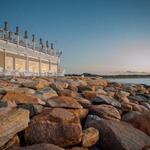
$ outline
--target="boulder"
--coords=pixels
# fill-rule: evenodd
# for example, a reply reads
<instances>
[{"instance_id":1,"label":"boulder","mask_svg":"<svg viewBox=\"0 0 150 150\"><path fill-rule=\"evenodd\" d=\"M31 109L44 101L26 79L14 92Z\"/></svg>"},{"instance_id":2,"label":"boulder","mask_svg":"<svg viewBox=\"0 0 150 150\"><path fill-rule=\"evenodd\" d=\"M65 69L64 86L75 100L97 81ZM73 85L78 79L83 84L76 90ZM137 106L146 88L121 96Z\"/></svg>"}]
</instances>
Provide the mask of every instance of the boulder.
<instances>
[{"instance_id":1,"label":"boulder","mask_svg":"<svg viewBox=\"0 0 150 150\"><path fill-rule=\"evenodd\" d=\"M0 101L0 108L5 107L9 106L7 104L7 102L4 102Z\"/></svg>"},{"instance_id":2,"label":"boulder","mask_svg":"<svg viewBox=\"0 0 150 150\"><path fill-rule=\"evenodd\" d=\"M79 147L75 147L66 149L67 150L89 150L87 148Z\"/></svg>"},{"instance_id":3,"label":"boulder","mask_svg":"<svg viewBox=\"0 0 150 150\"><path fill-rule=\"evenodd\" d=\"M55 108L51 109L47 109L45 110L41 113L32 118L28 128L26 128L25 133L25 137L26 143L31 145L32 144L45 143L49 143L57 145L63 147L72 146L77 144L81 142L82 132L81 124L80 123L79 119L76 114L73 113L73 112L66 109L60 108Z\"/></svg>"},{"instance_id":4,"label":"boulder","mask_svg":"<svg viewBox=\"0 0 150 150\"><path fill-rule=\"evenodd\" d=\"M117 89L114 87L113 87L107 86L109 87L105 87L104 90L107 92L117 92Z\"/></svg>"},{"instance_id":5,"label":"boulder","mask_svg":"<svg viewBox=\"0 0 150 150\"><path fill-rule=\"evenodd\" d=\"M0 88L0 95L2 95L6 94L7 91L3 88Z\"/></svg>"},{"instance_id":6,"label":"boulder","mask_svg":"<svg viewBox=\"0 0 150 150\"><path fill-rule=\"evenodd\" d=\"M19 91L21 93L27 94L31 94L31 95L35 94L36 91L33 89L24 87L20 87L18 88L14 91Z\"/></svg>"},{"instance_id":7,"label":"boulder","mask_svg":"<svg viewBox=\"0 0 150 150\"><path fill-rule=\"evenodd\" d=\"M132 105L130 103L126 103L122 102L121 105L121 110L125 112L133 111L132 110Z\"/></svg>"},{"instance_id":8,"label":"boulder","mask_svg":"<svg viewBox=\"0 0 150 150\"><path fill-rule=\"evenodd\" d=\"M73 92L78 92L78 88L76 84L77 83L71 82L68 86L67 88L70 90L75 91Z\"/></svg>"},{"instance_id":9,"label":"boulder","mask_svg":"<svg viewBox=\"0 0 150 150\"><path fill-rule=\"evenodd\" d=\"M106 87L108 85L108 81L104 79L100 79L94 78L96 79L89 79L87 82L88 85L91 86L99 86Z\"/></svg>"},{"instance_id":10,"label":"boulder","mask_svg":"<svg viewBox=\"0 0 150 150\"><path fill-rule=\"evenodd\" d=\"M77 97L78 95L78 93L69 89L64 89L62 90L57 90L58 95L60 96L64 96Z\"/></svg>"},{"instance_id":11,"label":"boulder","mask_svg":"<svg viewBox=\"0 0 150 150\"><path fill-rule=\"evenodd\" d=\"M148 98L144 96L140 95L136 95L134 96L129 96L129 99L134 101L141 102L148 102Z\"/></svg>"},{"instance_id":12,"label":"boulder","mask_svg":"<svg viewBox=\"0 0 150 150\"><path fill-rule=\"evenodd\" d=\"M111 97L102 95L100 96L95 97L97 98L92 99L92 103L97 104L109 104L113 106L118 107L120 108L121 106L121 104L115 99Z\"/></svg>"},{"instance_id":13,"label":"boulder","mask_svg":"<svg viewBox=\"0 0 150 150\"><path fill-rule=\"evenodd\" d=\"M58 96L57 92L52 89L53 88L47 87L36 91L36 94L35 95L41 99L41 100L46 101L50 98L56 96Z\"/></svg>"},{"instance_id":14,"label":"boulder","mask_svg":"<svg viewBox=\"0 0 150 150\"><path fill-rule=\"evenodd\" d=\"M30 145L32 146L18 147L13 147L8 150L66 150L58 146L52 144L40 143L41 144Z\"/></svg>"},{"instance_id":15,"label":"boulder","mask_svg":"<svg viewBox=\"0 0 150 150\"><path fill-rule=\"evenodd\" d=\"M148 135L150 136L150 113L142 113L134 111L130 111L132 112L126 113L127 114L123 115L122 120L127 122L131 124L136 128L144 132Z\"/></svg>"},{"instance_id":16,"label":"boulder","mask_svg":"<svg viewBox=\"0 0 150 150\"><path fill-rule=\"evenodd\" d=\"M0 146L0 150L6 150L11 147L15 146L19 146L20 145L20 141L18 136L16 135L11 139L6 143L6 144L1 147Z\"/></svg>"},{"instance_id":17,"label":"boulder","mask_svg":"<svg viewBox=\"0 0 150 150\"><path fill-rule=\"evenodd\" d=\"M75 98L77 102L81 105L82 105L83 108L89 108L91 105L92 104L91 101L88 100L82 97L77 97Z\"/></svg>"},{"instance_id":18,"label":"boulder","mask_svg":"<svg viewBox=\"0 0 150 150\"><path fill-rule=\"evenodd\" d=\"M17 104L25 103L38 104L45 104L45 103L35 96L24 93L22 93L19 91L8 91L6 95L2 98L2 101L7 102L15 102Z\"/></svg>"},{"instance_id":19,"label":"boulder","mask_svg":"<svg viewBox=\"0 0 150 150\"><path fill-rule=\"evenodd\" d=\"M22 86L34 89L39 90L37 89L42 89L49 86L49 82L46 80L38 78L37 78L33 80L24 80L26 81L22 82Z\"/></svg>"},{"instance_id":20,"label":"boulder","mask_svg":"<svg viewBox=\"0 0 150 150\"><path fill-rule=\"evenodd\" d=\"M121 118L119 111L114 107L110 105L107 105L104 104L100 105L92 105L90 109L90 112L93 114L98 116L102 118L116 120L120 120Z\"/></svg>"},{"instance_id":21,"label":"boulder","mask_svg":"<svg viewBox=\"0 0 150 150\"><path fill-rule=\"evenodd\" d=\"M4 110L0 111L0 147L7 143L9 140L13 138L15 134L21 131L27 127L28 126L29 118L29 111L24 109L7 109L6 111Z\"/></svg>"},{"instance_id":22,"label":"boulder","mask_svg":"<svg viewBox=\"0 0 150 150\"><path fill-rule=\"evenodd\" d=\"M83 97L90 100L96 97L96 92L90 91L85 91L83 92L82 93Z\"/></svg>"},{"instance_id":23,"label":"boulder","mask_svg":"<svg viewBox=\"0 0 150 150\"><path fill-rule=\"evenodd\" d=\"M119 101L125 103L129 103L130 102L128 98L128 96L131 94L128 92L122 91L118 91L115 95L115 96L118 100Z\"/></svg>"},{"instance_id":24,"label":"boulder","mask_svg":"<svg viewBox=\"0 0 150 150\"><path fill-rule=\"evenodd\" d=\"M46 105L46 106L55 107L72 108L79 108L79 109L83 107L77 102L75 98L64 96L55 96L57 97L53 97L47 100Z\"/></svg>"},{"instance_id":25,"label":"boulder","mask_svg":"<svg viewBox=\"0 0 150 150\"><path fill-rule=\"evenodd\" d=\"M102 89L98 88L96 91L96 94L97 96L102 95L107 95L107 92Z\"/></svg>"},{"instance_id":26,"label":"boulder","mask_svg":"<svg viewBox=\"0 0 150 150\"><path fill-rule=\"evenodd\" d=\"M132 104L132 110L134 111L138 111L144 113L145 112L149 112L149 110L145 107L142 105L137 104L133 103L130 103L131 106Z\"/></svg>"},{"instance_id":27,"label":"boulder","mask_svg":"<svg viewBox=\"0 0 150 150\"><path fill-rule=\"evenodd\" d=\"M150 150L150 145L147 145L143 147L142 150Z\"/></svg>"},{"instance_id":28,"label":"boulder","mask_svg":"<svg viewBox=\"0 0 150 150\"><path fill-rule=\"evenodd\" d=\"M91 127L89 128L88 128L84 130L83 131L82 142L82 146L84 147L88 147L86 148L91 147L96 144L96 143L99 139L99 131L96 129L92 127Z\"/></svg>"},{"instance_id":29,"label":"boulder","mask_svg":"<svg viewBox=\"0 0 150 150\"><path fill-rule=\"evenodd\" d=\"M139 104L143 105L145 107L150 110L150 103L143 102Z\"/></svg>"},{"instance_id":30,"label":"boulder","mask_svg":"<svg viewBox=\"0 0 150 150\"><path fill-rule=\"evenodd\" d=\"M150 144L150 137L148 136L143 132L133 127L129 124L121 121L119 123L118 121L101 119L102 120L96 121L95 120L88 123L89 128L90 127L93 127L99 130L100 134L100 138L99 142L100 146L103 150L140 150L146 145Z\"/></svg>"},{"instance_id":31,"label":"boulder","mask_svg":"<svg viewBox=\"0 0 150 150\"><path fill-rule=\"evenodd\" d=\"M80 120L82 120L86 118L88 114L89 110L87 109L68 109L77 115Z\"/></svg>"},{"instance_id":32,"label":"boulder","mask_svg":"<svg viewBox=\"0 0 150 150\"><path fill-rule=\"evenodd\" d=\"M29 110L30 113L30 117L34 117L32 116L36 115L42 111L43 107L42 105L30 104L19 104L18 103L17 108L21 108Z\"/></svg>"}]
</instances>

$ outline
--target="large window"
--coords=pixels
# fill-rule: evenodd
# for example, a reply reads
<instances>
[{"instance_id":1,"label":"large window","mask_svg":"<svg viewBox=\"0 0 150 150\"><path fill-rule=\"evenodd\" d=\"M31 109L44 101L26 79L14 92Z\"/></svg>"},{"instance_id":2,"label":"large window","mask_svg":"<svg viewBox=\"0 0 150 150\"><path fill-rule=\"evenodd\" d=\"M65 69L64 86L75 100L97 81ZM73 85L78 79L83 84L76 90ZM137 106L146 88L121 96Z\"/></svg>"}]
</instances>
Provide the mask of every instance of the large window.
<instances>
[{"instance_id":1,"label":"large window","mask_svg":"<svg viewBox=\"0 0 150 150\"><path fill-rule=\"evenodd\" d=\"M17 58L15 60L15 70L19 71L20 72L24 72L25 70L25 66L26 60Z\"/></svg>"},{"instance_id":2,"label":"large window","mask_svg":"<svg viewBox=\"0 0 150 150\"><path fill-rule=\"evenodd\" d=\"M57 73L57 65L55 64L51 64L51 72L56 73Z\"/></svg>"},{"instance_id":3,"label":"large window","mask_svg":"<svg viewBox=\"0 0 150 150\"><path fill-rule=\"evenodd\" d=\"M6 56L5 61L5 69L11 71L13 70L13 57L10 57Z\"/></svg>"},{"instance_id":4,"label":"large window","mask_svg":"<svg viewBox=\"0 0 150 150\"><path fill-rule=\"evenodd\" d=\"M41 63L41 72L44 73L49 72L49 64L43 63Z\"/></svg>"},{"instance_id":5,"label":"large window","mask_svg":"<svg viewBox=\"0 0 150 150\"><path fill-rule=\"evenodd\" d=\"M29 72L38 73L39 73L39 62L33 61L29 61Z\"/></svg>"}]
</instances>

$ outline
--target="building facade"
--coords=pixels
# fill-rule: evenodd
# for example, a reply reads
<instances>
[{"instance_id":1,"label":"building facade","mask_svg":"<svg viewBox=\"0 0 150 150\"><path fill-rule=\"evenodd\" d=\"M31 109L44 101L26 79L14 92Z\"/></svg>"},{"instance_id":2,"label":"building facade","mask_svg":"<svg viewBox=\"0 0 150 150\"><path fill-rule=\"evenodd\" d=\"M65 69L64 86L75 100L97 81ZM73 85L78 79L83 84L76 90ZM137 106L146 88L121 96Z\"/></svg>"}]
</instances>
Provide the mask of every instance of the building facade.
<instances>
[{"instance_id":1,"label":"building facade","mask_svg":"<svg viewBox=\"0 0 150 150\"><path fill-rule=\"evenodd\" d=\"M35 75L36 76L40 76L45 75L43 76L54 75L63 75L63 73L60 69L59 66L60 62L60 58L61 52L57 52L54 48L54 46L52 42L49 47L49 44L47 40L44 45L43 39L40 39L38 43L36 43L34 34L33 36L32 34L32 40L31 42L28 38L28 33L26 30L22 39L19 35L19 27L16 27L16 31L15 33L8 31L8 24L9 23L5 22L4 27L0 29L0 70L1 74L6 75L20 75L31 76Z\"/></svg>"}]
</instances>

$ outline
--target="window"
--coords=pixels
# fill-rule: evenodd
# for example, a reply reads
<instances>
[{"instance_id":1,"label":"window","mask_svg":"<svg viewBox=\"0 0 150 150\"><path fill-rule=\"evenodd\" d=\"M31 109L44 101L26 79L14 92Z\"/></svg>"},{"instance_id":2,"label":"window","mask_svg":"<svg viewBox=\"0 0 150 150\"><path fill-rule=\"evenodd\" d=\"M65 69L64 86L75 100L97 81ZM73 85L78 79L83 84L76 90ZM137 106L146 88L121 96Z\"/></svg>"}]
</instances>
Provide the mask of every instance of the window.
<instances>
[{"instance_id":1,"label":"window","mask_svg":"<svg viewBox=\"0 0 150 150\"><path fill-rule=\"evenodd\" d=\"M57 65L55 64L51 64L51 72L56 73L57 73Z\"/></svg>"},{"instance_id":2,"label":"window","mask_svg":"<svg viewBox=\"0 0 150 150\"><path fill-rule=\"evenodd\" d=\"M5 69L11 71L13 70L13 57L10 57L6 56L5 61Z\"/></svg>"},{"instance_id":3,"label":"window","mask_svg":"<svg viewBox=\"0 0 150 150\"><path fill-rule=\"evenodd\" d=\"M49 64L43 63L41 63L41 72L44 73L49 72Z\"/></svg>"},{"instance_id":4,"label":"window","mask_svg":"<svg viewBox=\"0 0 150 150\"><path fill-rule=\"evenodd\" d=\"M35 73L39 73L39 62L33 61L29 61L29 72Z\"/></svg>"},{"instance_id":5,"label":"window","mask_svg":"<svg viewBox=\"0 0 150 150\"><path fill-rule=\"evenodd\" d=\"M25 70L25 66L26 60L17 58L15 60L15 70L19 71L20 72L24 72Z\"/></svg>"}]
</instances>

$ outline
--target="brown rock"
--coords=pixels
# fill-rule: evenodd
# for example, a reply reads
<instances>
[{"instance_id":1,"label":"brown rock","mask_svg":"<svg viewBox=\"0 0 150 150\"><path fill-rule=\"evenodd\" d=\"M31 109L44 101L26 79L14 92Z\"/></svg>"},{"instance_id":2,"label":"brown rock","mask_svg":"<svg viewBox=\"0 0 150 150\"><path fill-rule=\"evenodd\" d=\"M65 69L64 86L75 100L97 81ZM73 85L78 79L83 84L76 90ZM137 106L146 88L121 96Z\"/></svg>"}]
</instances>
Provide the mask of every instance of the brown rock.
<instances>
[{"instance_id":1,"label":"brown rock","mask_svg":"<svg viewBox=\"0 0 150 150\"><path fill-rule=\"evenodd\" d=\"M89 122L88 126L91 127L97 128L99 131L101 136L100 137L100 147L104 150L141 150L145 145L149 145L150 143L150 137L141 131L133 127L129 124L121 121L119 123L118 121L101 119L102 120L96 121L95 120L90 122Z\"/></svg>"},{"instance_id":2,"label":"brown rock","mask_svg":"<svg viewBox=\"0 0 150 150\"><path fill-rule=\"evenodd\" d=\"M132 104L132 110L134 111L138 111L142 113L147 112L149 112L149 110L145 107L142 105L137 104L133 103L130 103L131 106Z\"/></svg>"},{"instance_id":3,"label":"brown rock","mask_svg":"<svg viewBox=\"0 0 150 150\"><path fill-rule=\"evenodd\" d=\"M20 85L18 84L13 84L6 80L4 80L0 79L0 88L2 88L6 91L7 91L18 88Z\"/></svg>"},{"instance_id":4,"label":"brown rock","mask_svg":"<svg viewBox=\"0 0 150 150\"><path fill-rule=\"evenodd\" d=\"M81 121L82 120L86 118L88 114L89 110L87 109L69 109L78 116L78 119L79 117Z\"/></svg>"},{"instance_id":5,"label":"brown rock","mask_svg":"<svg viewBox=\"0 0 150 150\"><path fill-rule=\"evenodd\" d=\"M19 91L21 93L28 94L32 94L30 95L35 94L36 91L33 89L24 87L20 87L20 88L15 89L15 91Z\"/></svg>"},{"instance_id":6,"label":"brown rock","mask_svg":"<svg viewBox=\"0 0 150 150\"><path fill-rule=\"evenodd\" d=\"M37 144L29 146L23 147L13 147L8 150L66 150L58 146L52 144L40 143L42 144Z\"/></svg>"},{"instance_id":7,"label":"brown rock","mask_svg":"<svg viewBox=\"0 0 150 150\"><path fill-rule=\"evenodd\" d=\"M7 143L10 139L12 139L14 135L20 131L21 131L27 127L28 126L29 118L29 111L24 109L13 109L11 110L7 109L6 111L0 112L0 147Z\"/></svg>"},{"instance_id":8,"label":"brown rock","mask_svg":"<svg viewBox=\"0 0 150 150\"><path fill-rule=\"evenodd\" d=\"M92 105L91 109L90 110L91 113L100 117L103 118L107 119L120 120L121 118L120 114L116 108L110 105L107 105L104 104L100 105Z\"/></svg>"},{"instance_id":9,"label":"brown rock","mask_svg":"<svg viewBox=\"0 0 150 150\"><path fill-rule=\"evenodd\" d=\"M117 96L115 97L119 100L118 101L125 103L129 103L130 102L128 98L128 96L131 94L128 92L122 91L118 91L115 96Z\"/></svg>"},{"instance_id":10,"label":"brown rock","mask_svg":"<svg viewBox=\"0 0 150 150\"><path fill-rule=\"evenodd\" d=\"M76 97L77 102L83 106L83 108L89 108L91 105L92 104L91 101L88 100L82 97Z\"/></svg>"},{"instance_id":11,"label":"brown rock","mask_svg":"<svg viewBox=\"0 0 150 150\"><path fill-rule=\"evenodd\" d=\"M142 150L150 150L150 145L147 145L143 147Z\"/></svg>"},{"instance_id":12,"label":"brown rock","mask_svg":"<svg viewBox=\"0 0 150 150\"><path fill-rule=\"evenodd\" d=\"M72 147L74 148L65 149L68 150L89 150L87 148L79 147Z\"/></svg>"},{"instance_id":13,"label":"brown rock","mask_svg":"<svg viewBox=\"0 0 150 150\"><path fill-rule=\"evenodd\" d=\"M57 145L63 147L76 145L76 144L80 143L82 135L82 131L80 123L78 117L72 112L66 109L58 108L53 108L55 109L46 110L44 111L40 114L34 117L33 118L30 123L28 128L25 131L25 138L27 143L30 144L45 143L49 143Z\"/></svg>"},{"instance_id":14,"label":"brown rock","mask_svg":"<svg viewBox=\"0 0 150 150\"><path fill-rule=\"evenodd\" d=\"M36 90L41 89L42 89L49 86L49 82L48 81L43 79L38 78L33 80L27 80L26 82L26 80L23 82L22 83L23 86L26 87L34 89L38 89Z\"/></svg>"},{"instance_id":15,"label":"brown rock","mask_svg":"<svg viewBox=\"0 0 150 150\"><path fill-rule=\"evenodd\" d=\"M58 90L57 92L59 96L64 96L77 97L78 95L78 93L74 91L68 89L64 89L62 90Z\"/></svg>"},{"instance_id":16,"label":"brown rock","mask_svg":"<svg viewBox=\"0 0 150 150\"><path fill-rule=\"evenodd\" d=\"M127 112L128 111L132 111L132 105L129 103L121 103L121 110Z\"/></svg>"},{"instance_id":17,"label":"brown rock","mask_svg":"<svg viewBox=\"0 0 150 150\"><path fill-rule=\"evenodd\" d=\"M72 108L82 108L82 106L77 102L75 98L64 96L56 96L58 97L53 97L48 100L46 105L52 107L57 107Z\"/></svg>"},{"instance_id":18,"label":"brown rock","mask_svg":"<svg viewBox=\"0 0 150 150\"><path fill-rule=\"evenodd\" d=\"M100 89L100 88L96 90L96 94L97 96L102 95L107 95L107 92L102 89Z\"/></svg>"},{"instance_id":19,"label":"brown rock","mask_svg":"<svg viewBox=\"0 0 150 150\"><path fill-rule=\"evenodd\" d=\"M84 98L91 100L92 99L96 97L96 92L90 91L84 91L82 94Z\"/></svg>"},{"instance_id":20,"label":"brown rock","mask_svg":"<svg viewBox=\"0 0 150 150\"><path fill-rule=\"evenodd\" d=\"M122 119L122 120L132 124L134 127L144 132L150 136L150 113L142 113L133 111L131 112L130 112L124 115Z\"/></svg>"},{"instance_id":21,"label":"brown rock","mask_svg":"<svg viewBox=\"0 0 150 150\"><path fill-rule=\"evenodd\" d=\"M79 113L77 116L77 111L75 114L75 110L77 109L71 110L73 109L56 108L52 108L50 109L46 109L42 112L42 116L50 117L50 121L56 122L71 123L77 123L81 122L79 120Z\"/></svg>"},{"instance_id":22,"label":"brown rock","mask_svg":"<svg viewBox=\"0 0 150 150\"><path fill-rule=\"evenodd\" d=\"M6 150L11 147L15 146L19 146L20 145L20 141L18 136L16 134L14 137L7 142L4 146L0 147L0 150Z\"/></svg>"},{"instance_id":23,"label":"brown rock","mask_svg":"<svg viewBox=\"0 0 150 150\"><path fill-rule=\"evenodd\" d=\"M16 104L25 103L40 104L45 104L45 103L35 96L23 93L22 93L19 91L8 91L6 95L3 97L2 101L11 102L15 102Z\"/></svg>"},{"instance_id":24,"label":"brown rock","mask_svg":"<svg viewBox=\"0 0 150 150\"><path fill-rule=\"evenodd\" d=\"M92 127L88 128L84 130L83 131L82 141L82 145L83 147L87 147L87 148L92 146L96 144L96 143L99 139L99 131L96 129Z\"/></svg>"}]
</instances>

